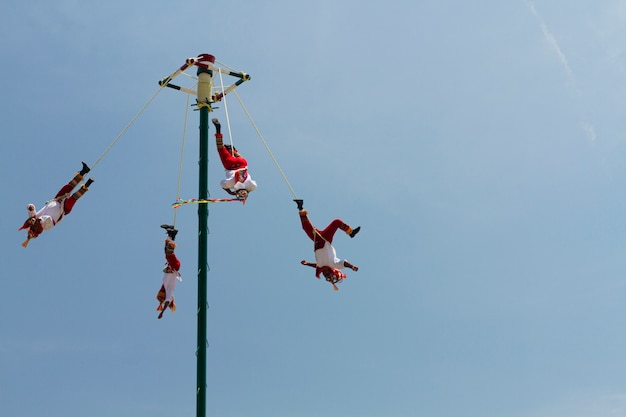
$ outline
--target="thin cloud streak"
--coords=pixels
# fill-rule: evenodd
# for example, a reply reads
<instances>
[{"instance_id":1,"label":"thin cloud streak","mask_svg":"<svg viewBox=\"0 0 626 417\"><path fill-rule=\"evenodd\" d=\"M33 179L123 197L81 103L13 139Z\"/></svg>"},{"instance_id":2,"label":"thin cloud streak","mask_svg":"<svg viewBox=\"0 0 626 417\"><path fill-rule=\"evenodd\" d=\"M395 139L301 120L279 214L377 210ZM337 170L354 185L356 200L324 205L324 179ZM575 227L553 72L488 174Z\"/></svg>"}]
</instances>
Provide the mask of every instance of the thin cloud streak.
<instances>
[{"instance_id":1,"label":"thin cloud streak","mask_svg":"<svg viewBox=\"0 0 626 417\"><path fill-rule=\"evenodd\" d=\"M556 54L564 69L570 84L578 96L581 97L582 93L577 83L573 72L566 57L557 41L555 36L550 31L532 1L527 1L530 10L540 26L544 37ZM587 136L592 143L596 142L597 135L592 124L587 121L585 116L583 118L582 127Z\"/></svg>"},{"instance_id":2,"label":"thin cloud streak","mask_svg":"<svg viewBox=\"0 0 626 417\"><path fill-rule=\"evenodd\" d=\"M568 77L572 83L578 93L581 93L576 86L574 75L572 70L565 55L559 45L555 37L549 30L543 19L538 12L535 7L534 3L532 1L528 1L529 9L530 7L531 12L539 24L541 28L543 34L546 40L555 52L559 60L563 66Z\"/></svg>"}]
</instances>

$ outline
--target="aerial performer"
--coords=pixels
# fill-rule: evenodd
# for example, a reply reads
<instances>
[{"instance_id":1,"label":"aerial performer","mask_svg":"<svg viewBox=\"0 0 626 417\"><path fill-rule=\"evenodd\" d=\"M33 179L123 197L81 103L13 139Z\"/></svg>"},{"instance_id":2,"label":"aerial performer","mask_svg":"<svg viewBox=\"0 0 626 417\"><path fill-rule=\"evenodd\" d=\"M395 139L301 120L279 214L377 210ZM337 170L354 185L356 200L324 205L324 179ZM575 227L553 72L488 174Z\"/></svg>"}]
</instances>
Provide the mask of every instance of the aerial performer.
<instances>
[{"instance_id":1,"label":"aerial performer","mask_svg":"<svg viewBox=\"0 0 626 417\"><path fill-rule=\"evenodd\" d=\"M212 122L217 130L215 134L217 150L225 170L225 174L226 178L220 182L221 187L228 193L241 200L245 200L248 196L248 193L256 189L257 185L248 172L248 164L245 158L243 158L236 148L223 144L223 136L221 132L221 126L217 118L213 118Z\"/></svg>"},{"instance_id":2,"label":"aerial performer","mask_svg":"<svg viewBox=\"0 0 626 417\"><path fill-rule=\"evenodd\" d=\"M169 308L173 312L177 311L173 294L175 289L177 281L183 281L179 272L181 264L174 252L176 245L174 241L178 231L173 226L164 224L160 226L166 230L167 236L164 249L166 264L163 270L164 274L162 280L162 285L155 298L160 302L156 310L160 312L157 319L161 319L166 309Z\"/></svg>"},{"instance_id":3,"label":"aerial performer","mask_svg":"<svg viewBox=\"0 0 626 417\"><path fill-rule=\"evenodd\" d=\"M59 190L54 199L49 201L38 212L33 204L27 205L28 218L18 230L27 230L27 240L22 243L22 247L26 247L31 239L37 238L44 230L50 230L62 220L63 216L69 214L72 210L76 202L82 195L88 191L89 187L93 182L91 178L75 192L70 194L79 183L91 169L83 162L81 171L76 173L73 179Z\"/></svg>"},{"instance_id":4,"label":"aerial performer","mask_svg":"<svg viewBox=\"0 0 626 417\"><path fill-rule=\"evenodd\" d=\"M319 279L322 274L327 281L331 283L336 292L338 289L336 284L341 282L347 275L341 271L344 267L349 268L356 272L359 268L344 259L339 259L336 254L336 250L332 245L332 241L335 233L338 229L342 230L352 238L360 231L360 227L353 229L347 224L340 219L334 219L325 229L321 230L314 227L309 219L307 210L303 210L303 200L295 199L298 209L302 227L306 234L314 242L315 264L302 259L301 264L307 266L314 267L316 271L316 277Z\"/></svg>"}]
</instances>

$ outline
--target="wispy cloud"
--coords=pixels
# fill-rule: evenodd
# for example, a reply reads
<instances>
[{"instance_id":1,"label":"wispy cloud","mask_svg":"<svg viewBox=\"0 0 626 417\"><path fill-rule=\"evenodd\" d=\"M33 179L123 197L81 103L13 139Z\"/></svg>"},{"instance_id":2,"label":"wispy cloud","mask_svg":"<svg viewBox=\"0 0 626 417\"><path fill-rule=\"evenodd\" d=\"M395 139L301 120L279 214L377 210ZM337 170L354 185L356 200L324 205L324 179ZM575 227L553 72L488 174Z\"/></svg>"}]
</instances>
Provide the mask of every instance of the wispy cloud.
<instances>
[{"instance_id":1,"label":"wispy cloud","mask_svg":"<svg viewBox=\"0 0 626 417\"><path fill-rule=\"evenodd\" d=\"M547 42L555 52L564 69L569 80L577 91L580 92L577 87L574 75L572 70L567 59L560 46L555 36L551 33L546 24L541 16L538 12L533 1L526 1L529 7L531 12L539 24L543 34Z\"/></svg>"},{"instance_id":2,"label":"wispy cloud","mask_svg":"<svg viewBox=\"0 0 626 417\"><path fill-rule=\"evenodd\" d=\"M571 67L570 67L566 57L553 34L548 29L548 27L539 13L535 7L535 3L529 0L528 5L531 12L539 24L548 44L550 45L556 54L563 65L568 76L574 81L574 74Z\"/></svg>"},{"instance_id":3,"label":"wispy cloud","mask_svg":"<svg viewBox=\"0 0 626 417\"><path fill-rule=\"evenodd\" d=\"M527 3L531 12L539 24L545 39L555 53L558 59L562 65L566 74L568 81L572 88L579 97L581 97L582 93L575 78L574 73L567 59L556 38L549 29L542 17L536 9L534 2L527 0ZM591 142L595 142L597 137L595 130L592 124L588 122L586 117L583 117L581 124L584 131Z\"/></svg>"},{"instance_id":4,"label":"wispy cloud","mask_svg":"<svg viewBox=\"0 0 626 417\"><path fill-rule=\"evenodd\" d=\"M595 142L597 136L595 131L593 125L586 121L582 123L583 128L592 142Z\"/></svg>"}]
</instances>

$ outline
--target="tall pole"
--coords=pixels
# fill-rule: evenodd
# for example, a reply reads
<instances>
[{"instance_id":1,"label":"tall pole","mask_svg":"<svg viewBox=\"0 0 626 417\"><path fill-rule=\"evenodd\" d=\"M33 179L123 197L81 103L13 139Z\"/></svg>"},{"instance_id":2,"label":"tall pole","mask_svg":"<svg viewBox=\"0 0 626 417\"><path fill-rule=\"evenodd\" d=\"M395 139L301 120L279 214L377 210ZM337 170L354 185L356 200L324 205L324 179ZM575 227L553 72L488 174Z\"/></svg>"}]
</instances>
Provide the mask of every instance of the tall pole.
<instances>
[{"instance_id":1,"label":"tall pole","mask_svg":"<svg viewBox=\"0 0 626 417\"><path fill-rule=\"evenodd\" d=\"M198 298L197 353L197 384L196 417L206 417L206 361L207 339L207 275L208 263L207 259L208 245L208 204L198 204ZM204 200L208 198L208 166L209 118L212 81L212 71L205 68L199 67L197 72L198 78L197 102L200 114L199 139L199 199ZM214 63L215 59L212 55L203 54L199 56L201 61Z\"/></svg>"}]
</instances>

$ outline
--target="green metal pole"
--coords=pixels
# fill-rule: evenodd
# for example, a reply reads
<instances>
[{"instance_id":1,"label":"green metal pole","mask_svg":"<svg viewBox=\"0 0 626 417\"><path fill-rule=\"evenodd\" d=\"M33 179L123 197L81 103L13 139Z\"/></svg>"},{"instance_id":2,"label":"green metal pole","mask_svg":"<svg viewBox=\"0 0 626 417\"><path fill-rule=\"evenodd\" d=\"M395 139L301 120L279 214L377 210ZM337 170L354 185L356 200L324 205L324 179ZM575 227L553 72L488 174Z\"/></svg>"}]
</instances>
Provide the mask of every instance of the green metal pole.
<instances>
[{"instance_id":1,"label":"green metal pole","mask_svg":"<svg viewBox=\"0 0 626 417\"><path fill-rule=\"evenodd\" d=\"M198 204L198 298L197 353L197 384L196 417L206 417L206 364L207 336L207 275L208 263L207 259L208 245L208 204ZM208 120L211 109L210 104L212 81L212 71L201 67L197 71L198 79L198 105L200 113L199 140L199 200L208 199L208 151L209 127ZM207 54L202 54L202 58L213 63L216 58Z\"/></svg>"}]
</instances>

